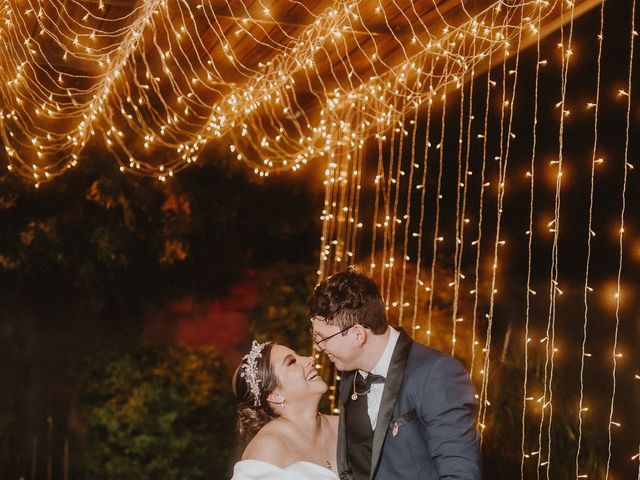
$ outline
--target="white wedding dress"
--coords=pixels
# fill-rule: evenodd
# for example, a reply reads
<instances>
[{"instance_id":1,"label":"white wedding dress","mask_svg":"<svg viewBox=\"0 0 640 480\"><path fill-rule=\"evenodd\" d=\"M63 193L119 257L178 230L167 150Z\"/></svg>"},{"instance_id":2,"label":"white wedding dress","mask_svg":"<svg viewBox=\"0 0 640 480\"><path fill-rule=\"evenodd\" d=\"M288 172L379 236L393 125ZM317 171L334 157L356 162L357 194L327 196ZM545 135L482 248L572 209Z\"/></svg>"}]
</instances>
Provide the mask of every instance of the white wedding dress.
<instances>
[{"instance_id":1,"label":"white wedding dress","mask_svg":"<svg viewBox=\"0 0 640 480\"><path fill-rule=\"evenodd\" d=\"M248 459L235 463L232 480L338 480L338 476L330 470L317 464L304 461L298 461L288 466L284 469L264 461Z\"/></svg>"}]
</instances>

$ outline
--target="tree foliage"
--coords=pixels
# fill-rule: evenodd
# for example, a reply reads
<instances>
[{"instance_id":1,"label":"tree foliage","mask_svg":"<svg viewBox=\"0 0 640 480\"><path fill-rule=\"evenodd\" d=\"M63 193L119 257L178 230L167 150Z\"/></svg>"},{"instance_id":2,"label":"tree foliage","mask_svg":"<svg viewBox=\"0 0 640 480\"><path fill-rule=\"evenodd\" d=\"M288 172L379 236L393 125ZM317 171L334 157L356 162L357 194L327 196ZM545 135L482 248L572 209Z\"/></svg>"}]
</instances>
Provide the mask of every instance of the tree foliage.
<instances>
[{"instance_id":1,"label":"tree foliage","mask_svg":"<svg viewBox=\"0 0 640 480\"><path fill-rule=\"evenodd\" d=\"M279 263L264 273L260 281L258 303L250 318L250 326L252 334L260 341L271 341L285 345L303 354L310 354L311 347L310 324L308 313L307 300L313 289L317 280L317 275L312 266L304 264Z\"/></svg>"},{"instance_id":2,"label":"tree foliage","mask_svg":"<svg viewBox=\"0 0 640 480\"><path fill-rule=\"evenodd\" d=\"M77 170L36 190L22 179L7 173L0 176L0 281L14 287L11 292L46 303L84 300L98 310L118 302L126 304L145 297L176 296L186 293L204 295L223 294L231 283L242 276L245 268L284 259L308 261L316 241L316 208L320 198L311 194L304 179L255 178L224 159L194 166L164 183L154 179L123 175L113 167L112 162L97 155L93 161L88 160Z\"/></svg>"},{"instance_id":3,"label":"tree foliage","mask_svg":"<svg viewBox=\"0 0 640 480\"><path fill-rule=\"evenodd\" d=\"M197 480L223 477L227 474L233 446L235 409L229 390L230 378L226 367L219 356L210 351L175 347L142 348L126 354L113 353L89 365L83 374L83 393L79 402L86 429L86 472L92 480L123 478L131 480L157 478L169 480Z\"/></svg>"}]
</instances>

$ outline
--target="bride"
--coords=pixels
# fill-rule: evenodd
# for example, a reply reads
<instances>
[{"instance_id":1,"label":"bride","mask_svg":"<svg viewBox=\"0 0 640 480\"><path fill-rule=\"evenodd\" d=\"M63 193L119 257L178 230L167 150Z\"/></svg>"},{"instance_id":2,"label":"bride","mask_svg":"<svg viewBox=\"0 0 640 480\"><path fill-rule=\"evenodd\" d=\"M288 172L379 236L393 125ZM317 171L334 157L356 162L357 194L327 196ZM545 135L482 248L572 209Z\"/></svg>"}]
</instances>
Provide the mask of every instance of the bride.
<instances>
[{"instance_id":1,"label":"bride","mask_svg":"<svg viewBox=\"0 0 640 480\"><path fill-rule=\"evenodd\" d=\"M238 414L238 425L240 436L246 446L241 461L235 464L232 480L310 479L327 480L337 480L336 461L338 417L320 414L318 410L319 401L327 389L327 385L317 373L311 358L301 356L283 345L267 343L261 344L254 340L249 354L245 356L233 379L234 393L239 401Z\"/></svg>"}]
</instances>

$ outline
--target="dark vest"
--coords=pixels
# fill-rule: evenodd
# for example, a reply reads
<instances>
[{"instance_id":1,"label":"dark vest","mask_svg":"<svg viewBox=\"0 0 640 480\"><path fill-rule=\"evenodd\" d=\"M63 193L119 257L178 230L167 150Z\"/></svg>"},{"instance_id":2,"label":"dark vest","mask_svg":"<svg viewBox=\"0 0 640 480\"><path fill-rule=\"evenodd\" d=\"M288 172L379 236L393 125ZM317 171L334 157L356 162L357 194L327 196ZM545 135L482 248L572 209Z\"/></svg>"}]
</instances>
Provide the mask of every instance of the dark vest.
<instances>
[{"instance_id":1,"label":"dark vest","mask_svg":"<svg viewBox=\"0 0 640 480\"><path fill-rule=\"evenodd\" d=\"M346 411L347 448L347 453L354 480L369 480L372 456L372 450L373 432L367 410L367 395L362 395L356 400L349 399Z\"/></svg>"},{"instance_id":2,"label":"dark vest","mask_svg":"<svg viewBox=\"0 0 640 480\"><path fill-rule=\"evenodd\" d=\"M346 406L345 416L347 436L347 453L354 480L369 480L371 472L373 433L368 412L368 396L365 394L361 394L354 400L350 397ZM376 375L369 374L366 380L361 377L356 371L355 383L358 392L366 392L370 391L372 383L377 383L385 379Z\"/></svg>"}]
</instances>

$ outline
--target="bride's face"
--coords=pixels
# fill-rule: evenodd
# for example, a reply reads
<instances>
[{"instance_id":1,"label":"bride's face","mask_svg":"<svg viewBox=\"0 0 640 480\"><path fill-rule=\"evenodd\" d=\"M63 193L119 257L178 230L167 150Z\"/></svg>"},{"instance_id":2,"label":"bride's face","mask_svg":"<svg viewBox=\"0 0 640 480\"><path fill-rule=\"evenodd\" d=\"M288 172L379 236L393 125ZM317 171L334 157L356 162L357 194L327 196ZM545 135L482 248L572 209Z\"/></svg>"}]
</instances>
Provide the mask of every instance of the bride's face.
<instances>
[{"instance_id":1,"label":"bride's face","mask_svg":"<svg viewBox=\"0 0 640 480\"><path fill-rule=\"evenodd\" d=\"M319 375L311 358L298 355L296 352L282 345L276 344L272 346L270 361L280 385L277 390L281 397L285 399L287 403L292 404L298 399L308 399L310 395L315 396L319 396L327 391L328 386Z\"/></svg>"}]
</instances>

